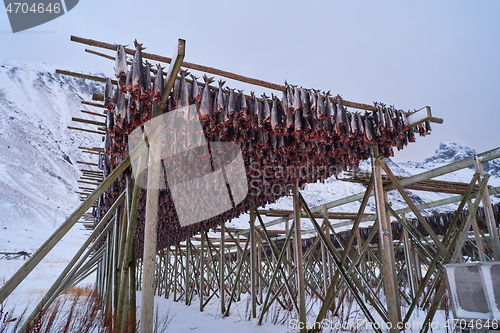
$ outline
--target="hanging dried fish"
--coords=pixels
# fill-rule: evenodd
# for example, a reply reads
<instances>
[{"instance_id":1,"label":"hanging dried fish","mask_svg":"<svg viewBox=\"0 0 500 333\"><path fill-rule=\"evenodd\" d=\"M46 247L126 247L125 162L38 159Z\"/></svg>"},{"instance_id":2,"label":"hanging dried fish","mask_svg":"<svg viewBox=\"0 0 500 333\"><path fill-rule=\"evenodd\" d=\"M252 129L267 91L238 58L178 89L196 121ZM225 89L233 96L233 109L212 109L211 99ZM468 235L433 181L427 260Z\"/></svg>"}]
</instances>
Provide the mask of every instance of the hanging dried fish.
<instances>
[{"instance_id":1,"label":"hanging dried fish","mask_svg":"<svg viewBox=\"0 0 500 333\"><path fill-rule=\"evenodd\" d=\"M368 114L369 113L365 113L364 125L365 133L365 142L368 144L374 144L375 142L375 136L373 132L373 125L372 121L370 121Z\"/></svg>"},{"instance_id":2,"label":"hanging dried fish","mask_svg":"<svg viewBox=\"0 0 500 333\"><path fill-rule=\"evenodd\" d=\"M135 39L134 43L136 50L132 64L131 73L132 71L131 77L131 81L128 89L134 99L139 99L140 92L142 85L142 68L143 70L142 61L142 44L139 44Z\"/></svg>"},{"instance_id":3,"label":"hanging dried fish","mask_svg":"<svg viewBox=\"0 0 500 333\"><path fill-rule=\"evenodd\" d=\"M291 94L292 98L291 107L292 105L292 115L294 115L296 111L302 108L301 97L300 90L296 87L298 86L291 86L293 90L293 94Z\"/></svg>"},{"instance_id":4,"label":"hanging dried fish","mask_svg":"<svg viewBox=\"0 0 500 333\"><path fill-rule=\"evenodd\" d=\"M112 82L110 78L106 78L105 88L104 95L104 105L106 109L110 111L113 110L114 106L113 101L114 97L113 86Z\"/></svg>"},{"instance_id":5,"label":"hanging dried fish","mask_svg":"<svg viewBox=\"0 0 500 333\"><path fill-rule=\"evenodd\" d=\"M268 98L265 94L262 94L262 121L269 124L271 116L271 111L269 105Z\"/></svg>"},{"instance_id":6,"label":"hanging dried fish","mask_svg":"<svg viewBox=\"0 0 500 333\"><path fill-rule=\"evenodd\" d=\"M308 92L309 99L310 111L312 112L316 111L317 107L317 100L316 91L313 89L309 89Z\"/></svg>"},{"instance_id":7,"label":"hanging dried fish","mask_svg":"<svg viewBox=\"0 0 500 333\"><path fill-rule=\"evenodd\" d=\"M163 94L164 86L163 67L160 66L160 64L157 64L157 73L155 74L155 78L153 88L153 97L152 101L153 103L157 103L161 101Z\"/></svg>"},{"instance_id":8,"label":"hanging dried fish","mask_svg":"<svg viewBox=\"0 0 500 333\"><path fill-rule=\"evenodd\" d=\"M346 134L348 133L348 124L346 111L342 103L342 99L339 94L336 97L337 103L336 122L338 123L341 133Z\"/></svg>"},{"instance_id":9,"label":"hanging dried fish","mask_svg":"<svg viewBox=\"0 0 500 333\"><path fill-rule=\"evenodd\" d=\"M117 45L117 54L115 60L115 66L114 68L115 72L115 76L118 80L119 89L122 93L126 91L126 80L128 72L125 49L123 45Z\"/></svg>"},{"instance_id":10,"label":"hanging dried fish","mask_svg":"<svg viewBox=\"0 0 500 333\"><path fill-rule=\"evenodd\" d=\"M276 96L272 95L273 103L272 101L271 116L271 127L274 135L277 135L282 132L283 126L282 126L279 112L278 108L279 106L278 99Z\"/></svg>"},{"instance_id":11,"label":"hanging dried fish","mask_svg":"<svg viewBox=\"0 0 500 333\"><path fill-rule=\"evenodd\" d=\"M227 104L227 114L229 118L230 119L234 119L237 108L237 105L235 95L235 89L230 88L229 90L229 94Z\"/></svg>"},{"instance_id":12,"label":"hanging dried fish","mask_svg":"<svg viewBox=\"0 0 500 333\"><path fill-rule=\"evenodd\" d=\"M141 101L150 102L149 98L151 95L151 67L152 65L147 61L146 60L142 73L143 75L141 88L140 95L140 99Z\"/></svg>"},{"instance_id":13,"label":"hanging dried fish","mask_svg":"<svg viewBox=\"0 0 500 333\"><path fill-rule=\"evenodd\" d=\"M214 113L216 114L224 112L225 106L224 99L223 86L225 83L225 81L221 80L219 80L218 85L219 83L219 88L218 90L216 100L215 98Z\"/></svg>"},{"instance_id":14,"label":"hanging dried fish","mask_svg":"<svg viewBox=\"0 0 500 333\"><path fill-rule=\"evenodd\" d=\"M302 107L302 117L306 119L310 118L310 111L309 100L306 89L305 89L301 87L300 90L300 99Z\"/></svg>"},{"instance_id":15,"label":"hanging dried fish","mask_svg":"<svg viewBox=\"0 0 500 333\"><path fill-rule=\"evenodd\" d=\"M198 77L197 77L192 74L190 76L192 80L191 87L190 92L191 90L191 101L192 99L193 103L198 102L200 102L201 98L200 90L199 89L199 85L197 81Z\"/></svg>"},{"instance_id":16,"label":"hanging dried fish","mask_svg":"<svg viewBox=\"0 0 500 333\"><path fill-rule=\"evenodd\" d=\"M316 118L319 120L325 120L328 118L326 114L326 110L324 100L324 95L320 93L319 89L317 92L317 101L316 114Z\"/></svg>"},{"instance_id":17,"label":"hanging dried fish","mask_svg":"<svg viewBox=\"0 0 500 333\"><path fill-rule=\"evenodd\" d=\"M179 100L178 100L176 105L178 108L187 107L189 104L189 92L188 85L186 80L186 76L189 74L186 70L182 70L180 71L179 90Z\"/></svg>"},{"instance_id":18,"label":"hanging dried fish","mask_svg":"<svg viewBox=\"0 0 500 333\"><path fill-rule=\"evenodd\" d=\"M248 109L248 104L246 98L246 97L243 92L243 90L239 90L238 106L237 107L239 112L238 113L238 120L244 123L248 123L249 122L249 118L247 113Z\"/></svg>"},{"instance_id":19,"label":"hanging dried fish","mask_svg":"<svg viewBox=\"0 0 500 333\"><path fill-rule=\"evenodd\" d=\"M123 130L123 123L127 113L126 101L125 94L123 93L119 93L116 98L115 117L114 117L116 127L116 131L120 131Z\"/></svg>"},{"instance_id":20,"label":"hanging dried fish","mask_svg":"<svg viewBox=\"0 0 500 333\"><path fill-rule=\"evenodd\" d=\"M209 77L203 74L203 78L205 82L205 85L203 89L200 106L200 119L203 121L214 120L214 115L212 107L213 105L212 98L212 94L211 90L209 86L214 80L214 77Z\"/></svg>"}]
</instances>

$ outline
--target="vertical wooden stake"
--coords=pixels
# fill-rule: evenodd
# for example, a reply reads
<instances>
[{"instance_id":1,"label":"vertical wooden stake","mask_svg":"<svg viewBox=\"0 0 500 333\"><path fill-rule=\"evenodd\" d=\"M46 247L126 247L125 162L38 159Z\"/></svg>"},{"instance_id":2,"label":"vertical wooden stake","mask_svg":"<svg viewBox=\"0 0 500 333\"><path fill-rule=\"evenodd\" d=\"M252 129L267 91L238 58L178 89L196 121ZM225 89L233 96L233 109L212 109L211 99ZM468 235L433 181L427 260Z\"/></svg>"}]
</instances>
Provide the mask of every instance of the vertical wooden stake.
<instances>
[{"instance_id":1,"label":"vertical wooden stake","mask_svg":"<svg viewBox=\"0 0 500 333\"><path fill-rule=\"evenodd\" d=\"M199 293L200 307L200 311L203 311L204 307L204 257L205 237L205 235L202 231L201 236L200 254L199 269L200 274L199 281Z\"/></svg>"},{"instance_id":2,"label":"vertical wooden stake","mask_svg":"<svg viewBox=\"0 0 500 333\"><path fill-rule=\"evenodd\" d=\"M371 158L374 183L376 210L379 221L379 244L382 267L384 288L386 296L386 301L389 320L392 324L391 333L397 333L401 330L397 329L397 325L400 320L400 311L398 303L398 288L395 273L395 267L394 248L392 236L392 230L389 218L385 206L385 196L381 173L381 168L378 161L379 157L378 148L375 144L372 148L372 154Z\"/></svg>"},{"instance_id":3,"label":"vertical wooden stake","mask_svg":"<svg viewBox=\"0 0 500 333\"><path fill-rule=\"evenodd\" d=\"M296 182L293 187L293 200L294 220L295 228L294 233L295 261L297 269L296 273L297 275L297 284L299 303L299 321L301 326L300 333L307 333L306 325L305 286L305 281L303 265L303 255L302 251L301 230L300 220L301 210L301 206L298 187Z\"/></svg>"},{"instance_id":4,"label":"vertical wooden stake","mask_svg":"<svg viewBox=\"0 0 500 333\"><path fill-rule=\"evenodd\" d=\"M255 232L255 223L256 215L254 206L252 206L250 210L250 237L249 235L250 241L250 267L251 289L251 297L252 319L257 317L257 281L256 268L257 260Z\"/></svg>"},{"instance_id":5,"label":"vertical wooden stake","mask_svg":"<svg viewBox=\"0 0 500 333\"><path fill-rule=\"evenodd\" d=\"M496 224L491 202L488 190L486 187L482 195L482 200L487 224L492 246L493 255L494 261L500 261L500 242L498 230ZM479 161L476 155L475 160L476 171L480 174L480 183L483 179L485 174L483 166L480 160Z\"/></svg>"},{"instance_id":6,"label":"vertical wooden stake","mask_svg":"<svg viewBox=\"0 0 500 333\"><path fill-rule=\"evenodd\" d=\"M221 312L224 317L225 311L225 281L224 276L225 254L225 222L221 222L221 230L220 249L219 272L219 285L221 305Z\"/></svg>"}]
</instances>

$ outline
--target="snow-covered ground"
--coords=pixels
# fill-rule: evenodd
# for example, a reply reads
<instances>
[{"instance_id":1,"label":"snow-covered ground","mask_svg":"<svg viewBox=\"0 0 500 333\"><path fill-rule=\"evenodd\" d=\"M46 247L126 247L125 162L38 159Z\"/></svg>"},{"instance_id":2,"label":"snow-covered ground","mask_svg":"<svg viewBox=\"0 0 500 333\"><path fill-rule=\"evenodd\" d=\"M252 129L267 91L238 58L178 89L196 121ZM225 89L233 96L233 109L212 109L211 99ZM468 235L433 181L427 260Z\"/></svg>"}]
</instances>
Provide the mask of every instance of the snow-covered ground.
<instances>
[{"instance_id":1,"label":"snow-covered ground","mask_svg":"<svg viewBox=\"0 0 500 333\"><path fill-rule=\"evenodd\" d=\"M96 135L67 129L67 126L74 126L71 120L72 116L90 119L95 117L79 113L80 109L94 110L79 103L82 99L89 100L92 92L102 90L101 86L93 82L57 75L53 66L42 64L27 64L0 60L0 251L19 251L34 252L79 204L78 187L81 166L75 161L93 161L92 157L81 153L79 146L94 147L103 145ZM172 320L170 332L288 332L288 325L271 325L257 326L255 322L245 320L246 305L244 300L237 304L228 318L222 318L218 313L218 302L211 303L202 314L196 306L188 306L159 298L160 312L169 309ZM78 223L46 258L41 264L15 291L9 299L9 305L17 305L21 308L28 304L32 307L49 287L87 237ZM452 143L444 143L439 147L435 155L420 163L414 162L398 163L387 161L395 174L405 176L417 174L475 154L475 150ZM363 185L329 179L323 183L307 184L302 193L308 204L312 207L365 191ZM11 276L23 264L24 260L0 260L0 284ZM465 169L437 178L444 180L467 182L471 180L474 170ZM417 191L411 191L415 202L428 202L444 198L451 195ZM500 186L500 159L487 164L485 170L492 175L489 185ZM292 209L292 201L290 197L284 197L265 208ZM231 227L248 228L248 215L244 214L226 224ZM356 201L330 210L335 211L356 212L361 204ZM402 197L393 191L390 195L390 199L396 209L405 207ZM456 204L430 209L427 213L449 211L455 208ZM312 229L309 221L304 219L302 223L302 229ZM376 210L372 199L365 211L372 212ZM368 170L369 163L365 162L360 165L360 170ZM500 196L492 196L493 203L500 202ZM425 138L419 138L415 145L424 144ZM81 284L94 281L92 276ZM273 220L264 216L265 221ZM284 226L274 226L280 230Z\"/></svg>"}]
</instances>

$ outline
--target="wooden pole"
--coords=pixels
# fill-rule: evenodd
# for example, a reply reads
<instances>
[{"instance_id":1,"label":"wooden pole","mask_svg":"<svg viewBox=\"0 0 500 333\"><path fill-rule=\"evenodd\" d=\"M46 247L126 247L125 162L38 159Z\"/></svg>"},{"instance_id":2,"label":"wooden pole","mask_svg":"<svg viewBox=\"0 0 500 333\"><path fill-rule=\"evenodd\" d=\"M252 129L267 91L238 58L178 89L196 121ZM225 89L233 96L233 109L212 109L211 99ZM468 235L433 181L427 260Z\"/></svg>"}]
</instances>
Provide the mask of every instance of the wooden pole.
<instances>
[{"instance_id":1,"label":"wooden pole","mask_svg":"<svg viewBox=\"0 0 500 333\"><path fill-rule=\"evenodd\" d=\"M199 293L200 307L200 311L203 311L204 307L204 277L205 274L204 269L205 269L204 264L204 256L205 238L205 234L201 232L200 256L199 267L200 276L199 277Z\"/></svg>"},{"instance_id":2,"label":"wooden pole","mask_svg":"<svg viewBox=\"0 0 500 333\"><path fill-rule=\"evenodd\" d=\"M190 305L189 297L190 283L190 272L191 252L191 247L190 238L189 235L186 241L186 251L185 270L184 268L185 274L185 303L186 305Z\"/></svg>"},{"instance_id":3,"label":"wooden pole","mask_svg":"<svg viewBox=\"0 0 500 333\"><path fill-rule=\"evenodd\" d=\"M393 246L390 220L386 213L384 191L380 165L378 162L379 157L378 148L375 144L372 148L371 161L372 159L372 169L374 181L375 198L377 215L379 220L379 238L380 254L382 262L382 268L384 288L386 297L386 301L389 320L392 324L391 333L398 333L397 323L400 321L400 313L398 305L398 289L394 265L395 258L392 254Z\"/></svg>"},{"instance_id":4,"label":"wooden pole","mask_svg":"<svg viewBox=\"0 0 500 333\"><path fill-rule=\"evenodd\" d=\"M224 274L225 258L225 222L221 222L220 244L220 248L219 253L220 251L219 266L219 293L221 305L221 313L224 317L226 311L225 302L225 278Z\"/></svg>"},{"instance_id":5,"label":"wooden pole","mask_svg":"<svg viewBox=\"0 0 500 333\"><path fill-rule=\"evenodd\" d=\"M297 268L296 272L297 276L297 286L299 302L299 313L300 333L307 333L306 324L306 315L305 282L303 262L302 244L301 235L301 229L300 220L301 206L298 187L296 182L293 187L293 200L295 232L294 238L295 258L295 263Z\"/></svg>"},{"instance_id":6,"label":"wooden pole","mask_svg":"<svg viewBox=\"0 0 500 333\"><path fill-rule=\"evenodd\" d=\"M257 262L256 243L255 222L256 216L255 209L256 209L253 205L250 210L250 231L249 235L250 241L250 278L251 286L250 290L251 296L251 308L252 318L257 318L257 279L256 270Z\"/></svg>"},{"instance_id":7,"label":"wooden pole","mask_svg":"<svg viewBox=\"0 0 500 333\"><path fill-rule=\"evenodd\" d=\"M496 224L489 193L486 187L482 195L482 199L485 215L486 222L490 236L492 247L494 261L500 261L500 242L498 230ZM475 162L476 171L480 174L480 181L482 181L485 175L483 165L481 159L476 157Z\"/></svg>"},{"instance_id":8,"label":"wooden pole","mask_svg":"<svg viewBox=\"0 0 500 333\"><path fill-rule=\"evenodd\" d=\"M141 314L140 329L140 333L153 333L154 300L154 296L155 286L154 287L157 239L158 205L159 193L160 170L161 164L160 158L161 154L161 140L157 139L150 141L148 164L148 172L146 202L146 209L144 239L143 269L142 284ZM175 62L172 62L167 75L167 82L164 93L164 99L168 96L173 86L173 82L170 78L176 78L179 67L179 63L183 60L185 52L185 41L180 39L174 56ZM163 99L160 104L154 107L153 117L158 116L162 113L164 106Z\"/></svg>"}]
</instances>

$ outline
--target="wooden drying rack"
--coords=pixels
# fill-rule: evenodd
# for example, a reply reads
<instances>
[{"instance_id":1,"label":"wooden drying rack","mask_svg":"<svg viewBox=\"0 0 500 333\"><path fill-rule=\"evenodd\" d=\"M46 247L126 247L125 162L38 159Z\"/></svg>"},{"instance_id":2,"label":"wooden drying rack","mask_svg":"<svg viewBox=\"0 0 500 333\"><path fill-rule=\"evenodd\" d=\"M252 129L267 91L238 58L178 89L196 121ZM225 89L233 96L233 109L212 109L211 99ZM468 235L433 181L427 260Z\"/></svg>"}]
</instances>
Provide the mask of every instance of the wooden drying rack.
<instances>
[{"instance_id":1,"label":"wooden drying rack","mask_svg":"<svg viewBox=\"0 0 500 333\"><path fill-rule=\"evenodd\" d=\"M199 71L224 77L249 84L258 86L282 92L286 91L286 86L244 76L215 68L183 61L181 65L183 67ZM117 50L117 45L71 35L70 40L74 42L115 51ZM342 100L343 105L352 108L370 111L375 111L377 110L375 106L366 104ZM170 64L173 58L157 55L152 53L142 52L142 57L148 59ZM86 52L112 60L116 59L111 56L90 50L86 49ZM105 82L104 78L83 74L79 74L79 77ZM432 116L429 111L429 116L426 120L435 123L443 124L443 119ZM76 73L68 72L68 71L56 70L57 73L66 75L75 76ZM126 54L133 55L135 54L135 49L125 48ZM332 103L336 103L336 98L330 97Z\"/></svg>"}]
</instances>

